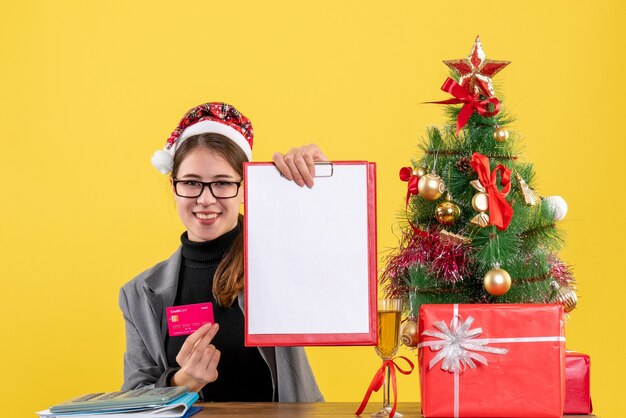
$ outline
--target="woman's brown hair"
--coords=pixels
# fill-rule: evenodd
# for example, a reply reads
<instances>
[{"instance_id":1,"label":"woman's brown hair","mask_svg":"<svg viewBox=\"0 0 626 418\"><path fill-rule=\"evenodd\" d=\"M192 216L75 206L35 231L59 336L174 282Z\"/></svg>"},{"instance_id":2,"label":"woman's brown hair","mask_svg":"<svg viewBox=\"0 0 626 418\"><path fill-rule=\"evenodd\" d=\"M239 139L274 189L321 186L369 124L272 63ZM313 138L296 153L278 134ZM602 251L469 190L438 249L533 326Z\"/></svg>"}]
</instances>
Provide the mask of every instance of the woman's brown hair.
<instances>
[{"instance_id":1,"label":"woman's brown hair","mask_svg":"<svg viewBox=\"0 0 626 418\"><path fill-rule=\"evenodd\" d=\"M226 253L217 268L213 282L213 296L220 306L230 306L236 300L239 293L243 290L244 276L243 235L243 218L240 213L238 221L240 229L231 247ZM213 151L222 156L241 178L243 178L243 162L249 161L243 150L231 140L223 135L215 133L206 133L189 137L182 142L175 152L173 163L172 175L174 179L184 158L195 148L202 147Z\"/></svg>"}]
</instances>

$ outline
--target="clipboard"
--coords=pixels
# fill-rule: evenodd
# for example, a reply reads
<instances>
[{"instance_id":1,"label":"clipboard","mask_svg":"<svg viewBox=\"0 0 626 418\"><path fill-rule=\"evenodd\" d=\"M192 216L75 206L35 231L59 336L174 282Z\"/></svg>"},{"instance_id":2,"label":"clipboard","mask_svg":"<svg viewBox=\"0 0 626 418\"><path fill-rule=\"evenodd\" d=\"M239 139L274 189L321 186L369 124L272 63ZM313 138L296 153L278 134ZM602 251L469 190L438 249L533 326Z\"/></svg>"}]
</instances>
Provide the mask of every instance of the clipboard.
<instances>
[{"instance_id":1,"label":"clipboard","mask_svg":"<svg viewBox=\"0 0 626 418\"><path fill-rule=\"evenodd\" d=\"M244 204L245 346L314 346L337 345L375 345L377 341L377 251L376 228L376 163L361 161L338 161L317 164L314 188L301 187L283 177L273 163L244 163Z\"/></svg>"}]
</instances>

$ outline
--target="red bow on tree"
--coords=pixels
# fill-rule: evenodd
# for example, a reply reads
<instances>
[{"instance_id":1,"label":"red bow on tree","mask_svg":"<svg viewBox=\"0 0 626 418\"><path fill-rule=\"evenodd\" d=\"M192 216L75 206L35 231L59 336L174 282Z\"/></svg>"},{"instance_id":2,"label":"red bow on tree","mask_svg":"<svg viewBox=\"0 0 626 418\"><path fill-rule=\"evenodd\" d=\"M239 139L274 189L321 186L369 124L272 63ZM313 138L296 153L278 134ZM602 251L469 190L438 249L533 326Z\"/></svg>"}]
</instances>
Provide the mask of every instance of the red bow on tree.
<instances>
[{"instance_id":1,"label":"red bow on tree","mask_svg":"<svg viewBox=\"0 0 626 418\"><path fill-rule=\"evenodd\" d=\"M402 167L399 173L399 176L402 181L408 182L407 187L407 191L405 207L405 211L407 210L409 201L411 195L418 195L418 183L420 178L421 177L414 173L417 171L409 167ZM411 222L409 218L409 223L412 227L416 235L423 236L429 235L426 232L421 230Z\"/></svg>"},{"instance_id":2,"label":"red bow on tree","mask_svg":"<svg viewBox=\"0 0 626 418\"><path fill-rule=\"evenodd\" d=\"M427 102L437 104L455 104L464 103L458 116L456 134L464 127L474 111L478 112L481 116L488 117L494 116L499 112L500 106L499 100L495 97L491 97L481 101L478 94L472 94L453 79L448 77L440 89L451 94L455 97L454 98L442 101ZM489 111L487 107L490 102L494 106L493 110Z\"/></svg>"},{"instance_id":3,"label":"red bow on tree","mask_svg":"<svg viewBox=\"0 0 626 418\"><path fill-rule=\"evenodd\" d=\"M420 178L418 175L414 174L414 170L410 167L402 167L399 173L399 176L402 181L408 182L407 187L407 191L405 208L407 207L411 195L418 195L418 183Z\"/></svg>"},{"instance_id":4,"label":"red bow on tree","mask_svg":"<svg viewBox=\"0 0 626 418\"><path fill-rule=\"evenodd\" d=\"M513 208L505 198L511 190L511 170L503 165L499 163L494 170L490 172L490 166L488 157L479 153L475 152L472 156L471 162L473 170L477 172L479 177L480 182L485 189L488 195L488 200L490 224L495 226L500 230L506 230L513 216ZM504 187L499 191L496 184L498 171L501 176L500 184Z\"/></svg>"}]
</instances>

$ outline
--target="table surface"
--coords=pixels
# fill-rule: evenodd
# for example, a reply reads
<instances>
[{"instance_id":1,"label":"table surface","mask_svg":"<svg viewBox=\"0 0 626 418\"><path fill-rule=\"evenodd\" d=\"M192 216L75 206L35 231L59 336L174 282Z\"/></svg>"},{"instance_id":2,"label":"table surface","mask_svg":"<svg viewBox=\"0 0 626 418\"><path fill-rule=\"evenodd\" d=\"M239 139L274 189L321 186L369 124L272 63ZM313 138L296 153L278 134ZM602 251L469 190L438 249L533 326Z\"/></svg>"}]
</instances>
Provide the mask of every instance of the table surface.
<instances>
[{"instance_id":1,"label":"table surface","mask_svg":"<svg viewBox=\"0 0 626 418\"><path fill-rule=\"evenodd\" d=\"M333 402L313 403L244 403L227 402L223 403L200 403L196 405L204 407L202 411L192 417L197 418L215 417L226 418L239 417L280 418L339 418L343 417L353 418L360 403L353 402L337 403ZM411 403L399 403L397 410L402 413L404 418L421 418L420 404L416 402ZM379 405L372 401L366 408L361 417L368 418L370 414L376 412ZM567 415L566 418L589 418L589 415Z\"/></svg>"}]
</instances>

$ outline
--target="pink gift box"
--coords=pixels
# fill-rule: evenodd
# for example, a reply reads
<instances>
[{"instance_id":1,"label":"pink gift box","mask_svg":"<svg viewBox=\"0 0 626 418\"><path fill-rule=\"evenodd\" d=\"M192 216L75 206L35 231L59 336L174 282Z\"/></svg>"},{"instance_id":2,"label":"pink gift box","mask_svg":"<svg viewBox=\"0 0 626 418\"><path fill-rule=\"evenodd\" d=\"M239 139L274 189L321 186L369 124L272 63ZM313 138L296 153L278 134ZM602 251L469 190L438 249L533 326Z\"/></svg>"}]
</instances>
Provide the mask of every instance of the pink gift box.
<instances>
[{"instance_id":1,"label":"pink gift box","mask_svg":"<svg viewBox=\"0 0 626 418\"><path fill-rule=\"evenodd\" d=\"M565 386L566 390L564 412L566 414L592 414L592 404L590 394L590 358L588 355L571 351L566 352L565 373Z\"/></svg>"}]
</instances>

